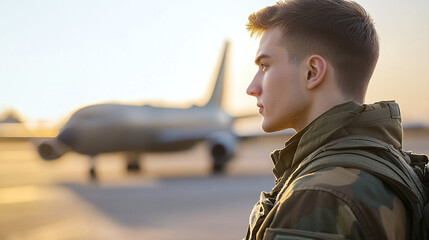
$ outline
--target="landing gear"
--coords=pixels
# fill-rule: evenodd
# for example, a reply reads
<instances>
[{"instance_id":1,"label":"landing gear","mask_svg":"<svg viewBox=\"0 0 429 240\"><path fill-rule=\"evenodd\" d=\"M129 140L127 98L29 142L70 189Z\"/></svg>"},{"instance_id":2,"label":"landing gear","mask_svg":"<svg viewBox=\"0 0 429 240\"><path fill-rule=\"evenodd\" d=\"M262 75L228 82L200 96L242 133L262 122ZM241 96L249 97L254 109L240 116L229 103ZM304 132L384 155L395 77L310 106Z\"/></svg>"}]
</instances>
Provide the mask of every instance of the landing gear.
<instances>
[{"instance_id":1,"label":"landing gear","mask_svg":"<svg viewBox=\"0 0 429 240\"><path fill-rule=\"evenodd\" d=\"M225 171L225 167L226 163L227 162L219 161L214 160L213 162L212 169L212 174L220 174L224 172Z\"/></svg>"},{"instance_id":2,"label":"landing gear","mask_svg":"<svg viewBox=\"0 0 429 240\"><path fill-rule=\"evenodd\" d=\"M141 170L140 159L140 154L136 152L137 153L127 153L126 156L126 168L127 172L137 172ZM89 163L90 163L89 170L89 174L90 180L95 181L97 180L96 161L96 156L90 156Z\"/></svg>"},{"instance_id":3,"label":"landing gear","mask_svg":"<svg viewBox=\"0 0 429 240\"><path fill-rule=\"evenodd\" d=\"M91 180L95 181L97 179L96 170L96 161L95 156L91 156L90 159L90 166L89 175Z\"/></svg>"},{"instance_id":4,"label":"landing gear","mask_svg":"<svg viewBox=\"0 0 429 240\"><path fill-rule=\"evenodd\" d=\"M213 160L212 170L212 174L220 174L224 172L226 167L227 162L233 157L232 154L227 154L227 152L224 146L219 144L214 146L213 147L211 151L212 160Z\"/></svg>"},{"instance_id":5,"label":"landing gear","mask_svg":"<svg viewBox=\"0 0 429 240\"><path fill-rule=\"evenodd\" d=\"M126 170L129 172L137 172L141 170L140 161L139 163L140 158L140 154L138 153L127 153L126 156L126 161L127 165L126 166Z\"/></svg>"},{"instance_id":6,"label":"landing gear","mask_svg":"<svg viewBox=\"0 0 429 240\"><path fill-rule=\"evenodd\" d=\"M226 155L220 156L214 156L212 155L213 164L212 165L212 174L221 174L225 172L227 163L232 159L232 156L224 156Z\"/></svg>"}]
</instances>

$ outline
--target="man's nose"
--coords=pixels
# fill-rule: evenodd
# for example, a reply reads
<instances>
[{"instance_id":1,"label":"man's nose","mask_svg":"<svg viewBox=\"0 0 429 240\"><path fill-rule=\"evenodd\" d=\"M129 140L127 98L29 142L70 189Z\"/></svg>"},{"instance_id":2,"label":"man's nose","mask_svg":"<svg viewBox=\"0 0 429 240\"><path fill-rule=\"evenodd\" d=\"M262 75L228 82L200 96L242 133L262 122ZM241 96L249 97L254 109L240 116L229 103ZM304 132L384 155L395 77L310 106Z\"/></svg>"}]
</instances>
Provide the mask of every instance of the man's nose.
<instances>
[{"instance_id":1,"label":"man's nose","mask_svg":"<svg viewBox=\"0 0 429 240\"><path fill-rule=\"evenodd\" d=\"M248 95L256 97L260 95L261 93L261 88L258 80L258 74L256 74L254 78L248 87L246 91L246 92Z\"/></svg>"}]
</instances>

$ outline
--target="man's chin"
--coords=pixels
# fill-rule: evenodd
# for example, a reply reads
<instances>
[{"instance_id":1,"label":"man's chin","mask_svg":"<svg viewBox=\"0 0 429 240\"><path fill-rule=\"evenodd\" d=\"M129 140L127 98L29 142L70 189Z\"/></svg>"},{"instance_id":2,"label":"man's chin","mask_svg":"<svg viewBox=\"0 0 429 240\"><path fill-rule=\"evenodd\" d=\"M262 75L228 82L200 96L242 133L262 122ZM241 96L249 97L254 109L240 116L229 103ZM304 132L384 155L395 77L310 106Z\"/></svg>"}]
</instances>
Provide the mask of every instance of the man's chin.
<instances>
[{"instance_id":1,"label":"man's chin","mask_svg":"<svg viewBox=\"0 0 429 240\"><path fill-rule=\"evenodd\" d=\"M287 128L283 128L279 126L275 125L265 121L265 119L264 119L261 125L263 131L267 133L277 132L278 131L284 130Z\"/></svg>"}]
</instances>

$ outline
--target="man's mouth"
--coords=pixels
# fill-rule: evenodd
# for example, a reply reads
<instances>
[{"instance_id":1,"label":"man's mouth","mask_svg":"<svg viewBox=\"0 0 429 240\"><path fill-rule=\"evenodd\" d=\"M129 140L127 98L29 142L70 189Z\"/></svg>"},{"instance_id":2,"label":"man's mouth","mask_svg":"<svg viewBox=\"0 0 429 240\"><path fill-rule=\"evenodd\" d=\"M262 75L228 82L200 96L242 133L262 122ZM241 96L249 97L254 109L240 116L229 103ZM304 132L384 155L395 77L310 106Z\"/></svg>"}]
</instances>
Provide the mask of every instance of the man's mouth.
<instances>
[{"instance_id":1,"label":"man's mouth","mask_svg":"<svg viewBox=\"0 0 429 240\"><path fill-rule=\"evenodd\" d=\"M262 114L264 108L262 104L258 103L257 102L257 106L259 109L259 113Z\"/></svg>"}]
</instances>

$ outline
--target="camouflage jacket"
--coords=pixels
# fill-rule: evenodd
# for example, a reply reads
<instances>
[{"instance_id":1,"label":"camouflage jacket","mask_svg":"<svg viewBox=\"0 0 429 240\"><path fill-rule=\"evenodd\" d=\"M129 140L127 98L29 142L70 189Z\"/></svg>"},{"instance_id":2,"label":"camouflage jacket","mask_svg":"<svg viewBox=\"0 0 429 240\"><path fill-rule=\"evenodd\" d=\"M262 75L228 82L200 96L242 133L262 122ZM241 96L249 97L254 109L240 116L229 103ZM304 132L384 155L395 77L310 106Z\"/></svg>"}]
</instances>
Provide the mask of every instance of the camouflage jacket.
<instances>
[{"instance_id":1,"label":"camouflage jacket","mask_svg":"<svg viewBox=\"0 0 429 240\"><path fill-rule=\"evenodd\" d=\"M327 168L298 178L286 187L283 185L305 157L331 140L352 135L361 135L376 138L390 144L399 149L402 147L402 129L398 106L393 102L381 102L370 105L360 105L354 102L349 102L336 106L320 116L304 129L293 136L286 144L284 149L274 151L271 155L274 166L273 172L276 178L276 184L271 192L262 192L259 200L253 209L250 216L248 231L245 239L285 239L405 239L410 224L407 221L407 214L404 205L398 196L380 180L366 172L356 169L337 167Z\"/></svg>"}]
</instances>

